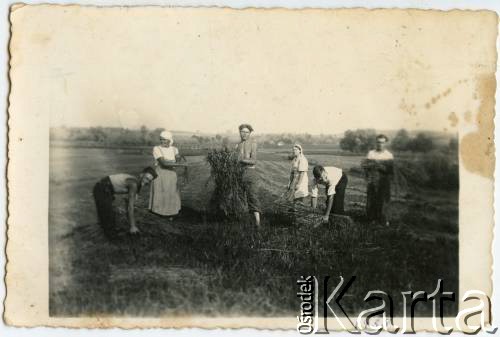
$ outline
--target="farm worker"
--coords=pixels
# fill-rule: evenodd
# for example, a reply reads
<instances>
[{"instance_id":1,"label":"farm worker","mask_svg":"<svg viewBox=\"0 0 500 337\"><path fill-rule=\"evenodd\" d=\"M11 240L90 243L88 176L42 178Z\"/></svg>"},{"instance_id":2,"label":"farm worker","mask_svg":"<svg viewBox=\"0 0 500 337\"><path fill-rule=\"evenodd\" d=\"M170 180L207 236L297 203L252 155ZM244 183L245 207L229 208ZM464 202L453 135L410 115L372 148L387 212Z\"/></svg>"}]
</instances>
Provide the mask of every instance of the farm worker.
<instances>
[{"instance_id":1,"label":"farm worker","mask_svg":"<svg viewBox=\"0 0 500 337\"><path fill-rule=\"evenodd\" d=\"M105 177L94 185L93 194L96 206L99 223L104 230L107 236L111 236L116 228L115 225L115 213L113 207L114 194L128 194L128 200L127 204L128 212L128 219L130 226L130 233L137 233L139 231L136 225L134 214L134 207L138 194L143 186L148 184L157 178L157 172L151 167L147 167L138 176L122 173L115 174Z\"/></svg>"},{"instance_id":2,"label":"farm worker","mask_svg":"<svg viewBox=\"0 0 500 337\"><path fill-rule=\"evenodd\" d=\"M387 210L390 199L391 189L391 181L393 173L393 154L385 149L388 138L386 135L381 134L376 137L376 149L369 151L366 159L362 164L365 171L367 182L367 202L366 209L368 220L376 221L382 224L389 225L387 217Z\"/></svg>"},{"instance_id":3,"label":"farm worker","mask_svg":"<svg viewBox=\"0 0 500 337\"><path fill-rule=\"evenodd\" d=\"M257 227L260 227L260 215L261 211L260 202L258 198L258 185L259 177L256 170L257 156L257 144L250 136L253 131L252 125L247 124L243 124L239 126L239 130L241 141L237 146L236 149L238 153L238 159L241 165L244 167L242 180L245 190L249 212L253 213L255 218L255 223Z\"/></svg>"},{"instance_id":4,"label":"farm worker","mask_svg":"<svg viewBox=\"0 0 500 337\"><path fill-rule=\"evenodd\" d=\"M181 157L177 148L173 146L173 136L171 132L167 131L162 131L160 135L160 145L154 147L153 150L154 163L158 177L151 186L149 209L154 213L163 216L168 216L170 221L173 220L173 216L177 215L181 208L181 204L180 193L177 182L177 174L174 167L186 165L178 163Z\"/></svg>"},{"instance_id":5,"label":"farm worker","mask_svg":"<svg viewBox=\"0 0 500 337\"><path fill-rule=\"evenodd\" d=\"M344 203L345 191L348 181L347 177L341 168L333 167L325 167L318 165L313 168L314 181L311 196L311 204L314 209L317 208L318 185L324 185L326 188L326 194L327 198L326 203L326 210L323 219L324 222L328 222L331 211L335 214L344 215Z\"/></svg>"},{"instance_id":6,"label":"farm worker","mask_svg":"<svg viewBox=\"0 0 500 337\"><path fill-rule=\"evenodd\" d=\"M299 144L295 144L293 147L293 155L292 164L288 187L288 191L290 198L295 202L303 202L305 197L309 196L308 183L308 161L304 155L302 146Z\"/></svg>"}]
</instances>

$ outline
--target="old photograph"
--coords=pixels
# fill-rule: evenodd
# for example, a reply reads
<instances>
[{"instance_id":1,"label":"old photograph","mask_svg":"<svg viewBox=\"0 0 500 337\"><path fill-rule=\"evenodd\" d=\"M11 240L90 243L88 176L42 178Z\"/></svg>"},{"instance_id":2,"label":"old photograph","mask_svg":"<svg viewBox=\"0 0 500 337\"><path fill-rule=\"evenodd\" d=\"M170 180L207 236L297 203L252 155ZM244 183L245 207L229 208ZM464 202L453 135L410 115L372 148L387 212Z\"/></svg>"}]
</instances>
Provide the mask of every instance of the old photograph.
<instances>
[{"instance_id":1,"label":"old photograph","mask_svg":"<svg viewBox=\"0 0 500 337\"><path fill-rule=\"evenodd\" d=\"M341 297L340 313L354 323L363 312L383 302L390 317L430 318L436 315L436 293L455 294L439 304L440 317L457 317L467 282L459 273L475 248L485 243L484 250L477 250L480 270L476 275L486 294L490 291L488 241L491 237L492 215L491 191L494 166L492 132L495 87L497 15L489 11L333 10L58 6L54 5L18 6L11 10L11 132L11 142L36 144L34 162L13 157L10 173L43 163L45 179L35 184L47 197L25 204L12 190L13 214L21 214L35 204L47 213L40 213L47 257L46 322L83 318L156 318L187 319L191 317L289 319L286 327L309 333L318 330L318 317L335 316L327 298L331 294ZM366 299L374 290L380 294L371 301ZM36 240L27 230L21 235Z\"/></svg>"}]
</instances>

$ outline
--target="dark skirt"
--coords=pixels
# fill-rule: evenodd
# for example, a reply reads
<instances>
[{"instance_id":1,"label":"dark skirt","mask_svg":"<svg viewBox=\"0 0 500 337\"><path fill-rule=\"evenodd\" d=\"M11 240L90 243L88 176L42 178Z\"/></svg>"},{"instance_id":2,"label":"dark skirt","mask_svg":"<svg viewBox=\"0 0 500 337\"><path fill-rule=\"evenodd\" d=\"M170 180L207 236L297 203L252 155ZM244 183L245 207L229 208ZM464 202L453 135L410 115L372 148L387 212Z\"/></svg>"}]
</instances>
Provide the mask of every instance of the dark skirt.
<instances>
[{"instance_id":1,"label":"dark skirt","mask_svg":"<svg viewBox=\"0 0 500 337\"><path fill-rule=\"evenodd\" d=\"M109 177L105 177L95 184L93 190L93 194L96 207L99 224L103 230L106 236L111 236L116 232L115 214L113 206L114 196L113 186Z\"/></svg>"},{"instance_id":2,"label":"dark skirt","mask_svg":"<svg viewBox=\"0 0 500 337\"><path fill-rule=\"evenodd\" d=\"M331 211L333 214L344 215L345 213L344 207L345 195L345 191L348 183L348 179L346 174L343 171L341 178L335 187L335 193L333 197L333 202ZM328 197L325 202L326 203L326 207L328 207Z\"/></svg>"},{"instance_id":3,"label":"dark skirt","mask_svg":"<svg viewBox=\"0 0 500 337\"><path fill-rule=\"evenodd\" d=\"M258 197L258 192L259 176L255 168L246 168L243 173L242 181L244 186L247 200L248 208L249 212L253 213L254 212L261 212L261 206L260 201Z\"/></svg>"},{"instance_id":4,"label":"dark skirt","mask_svg":"<svg viewBox=\"0 0 500 337\"><path fill-rule=\"evenodd\" d=\"M391 195L391 182L388 176L383 175L376 181L368 183L367 188L367 217L371 220L387 221L387 207L390 201Z\"/></svg>"}]
</instances>

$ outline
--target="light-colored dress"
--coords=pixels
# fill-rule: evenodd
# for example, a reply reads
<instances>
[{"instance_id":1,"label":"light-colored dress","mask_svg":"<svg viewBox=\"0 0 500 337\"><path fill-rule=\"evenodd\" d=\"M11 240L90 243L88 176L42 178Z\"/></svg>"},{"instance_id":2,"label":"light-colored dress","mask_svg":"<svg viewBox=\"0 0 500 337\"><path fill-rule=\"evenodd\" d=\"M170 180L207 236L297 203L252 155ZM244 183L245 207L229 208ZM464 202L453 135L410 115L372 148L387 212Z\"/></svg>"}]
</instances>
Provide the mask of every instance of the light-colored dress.
<instances>
[{"instance_id":1,"label":"light-colored dress","mask_svg":"<svg viewBox=\"0 0 500 337\"><path fill-rule=\"evenodd\" d=\"M304 172L302 179L298 185L294 193L294 199L306 197L309 195L308 186L308 161L304 155L300 154L300 155L295 157L292 161L292 166L291 171L293 175L292 179L290 182L290 184L297 175L301 172Z\"/></svg>"},{"instance_id":2,"label":"light-colored dress","mask_svg":"<svg viewBox=\"0 0 500 337\"><path fill-rule=\"evenodd\" d=\"M151 187L150 200L149 207L151 211L157 214L165 216L172 216L177 214L181 208L181 203L180 194L177 183L177 176L176 171L172 168L162 168L158 162L158 159L163 157L166 160L174 160L178 154L178 149L172 146L168 147L156 146L153 150L153 154L155 161L155 166L158 177L152 182Z\"/></svg>"}]
</instances>

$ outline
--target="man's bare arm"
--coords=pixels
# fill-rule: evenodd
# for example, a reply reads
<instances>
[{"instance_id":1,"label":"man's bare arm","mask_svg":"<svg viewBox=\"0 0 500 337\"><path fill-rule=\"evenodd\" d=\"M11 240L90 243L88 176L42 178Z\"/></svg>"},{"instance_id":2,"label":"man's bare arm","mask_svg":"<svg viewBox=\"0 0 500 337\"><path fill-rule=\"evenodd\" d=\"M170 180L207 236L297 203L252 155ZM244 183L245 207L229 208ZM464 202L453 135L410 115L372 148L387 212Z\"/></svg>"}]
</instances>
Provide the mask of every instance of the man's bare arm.
<instances>
[{"instance_id":1,"label":"man's bare arm","mask_svg":"<svg viewBox=\"0 0 500 337\"><path fill-rule=\"evenodd\" d=\"M315 209L317 208L317 204L318 188L317 182L315 179L314 182L312 189L311 201L311 205L314 210Z\"/></svg>"},{"instance_id":2,"label":"man's bare arm","mask_svg":"<svg viewBox=\"0 0 500 337\"><path fill-rule=\"evenodd\" d=\"M333 204L333 195L329 195L327 196L328 200L326 211L324 217L327 218L329 217Z\"/></svg>"},{"instance_id":3,"label":"man's bare arm","mask_svg":"<svg viewBox=\"0 0 500 337\"><path fill-rule=\"evenodd\" d=\"M317 207L317 197L311 197L311 205L313 209L316 209Z\"/></svg>"}]
</instances>

